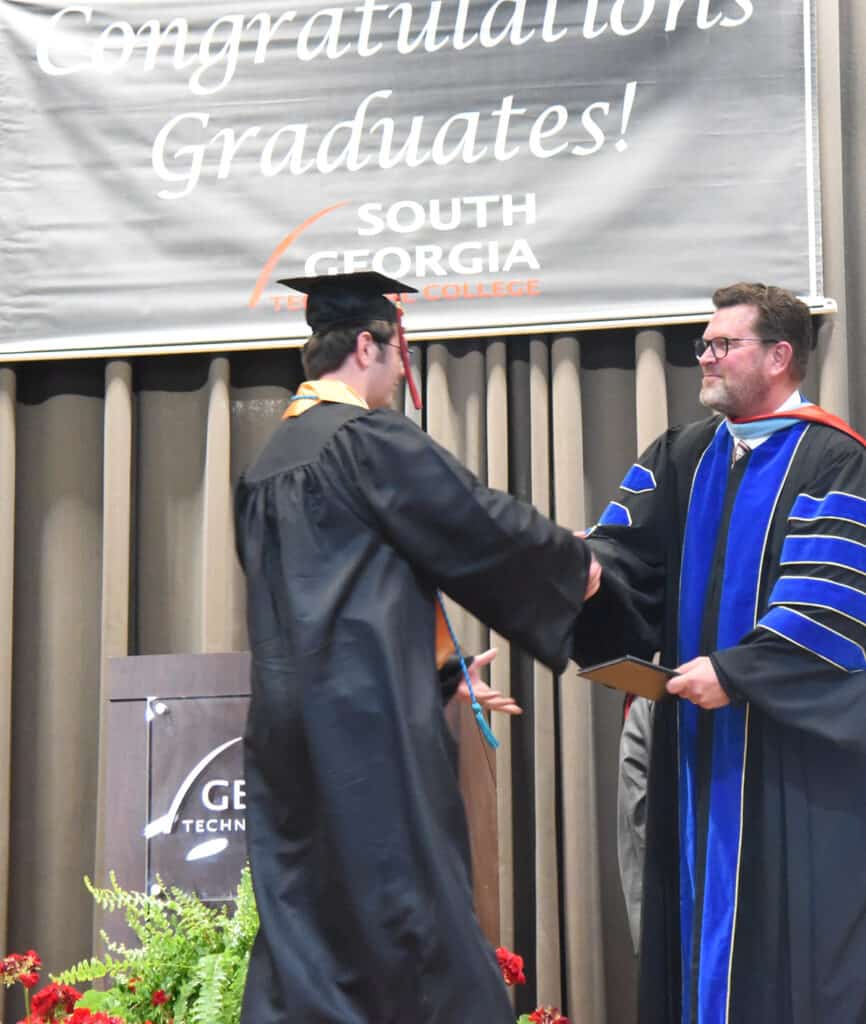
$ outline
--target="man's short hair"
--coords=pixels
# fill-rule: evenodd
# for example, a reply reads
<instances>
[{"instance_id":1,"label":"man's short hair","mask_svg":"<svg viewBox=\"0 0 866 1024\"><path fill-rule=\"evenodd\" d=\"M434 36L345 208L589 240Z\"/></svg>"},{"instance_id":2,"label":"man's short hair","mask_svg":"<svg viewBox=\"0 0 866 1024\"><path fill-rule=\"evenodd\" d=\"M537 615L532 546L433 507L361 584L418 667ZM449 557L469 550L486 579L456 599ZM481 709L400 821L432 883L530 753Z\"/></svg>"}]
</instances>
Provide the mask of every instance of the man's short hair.
<instances>
[{"instance_id":1,"label":"man's short hair","mask_svg":"<svg viewBox=\"0 0 866 1024\"><path fill-rule=\"evenodd\" d=\"M329 330L311 335L302 350L302 364L306 378L312 380L339 369L348 355L354 351L358 335L364 331L369 332L381 350L392 340L396 330L395 325L384 320L373 320L364 324L334 327Z\"/></svg>"},{"instance_id":2,"label":"man's short hair","mask_svg":"<svg viewBox=\"0 0 866 1024\"><path fill-rule=\"evenodd\" d=\"M767 340L786 340L791 344L793 352L791 367L792 376L799 381L805 377L810 352L814 345L811 315L808 307L791 292L783 288L756 283L741 282L716 290L713 296L713 302L717 309L740 305L754 306L757 311L755 329L761 338Z\"/></svg>"}]
</instances>

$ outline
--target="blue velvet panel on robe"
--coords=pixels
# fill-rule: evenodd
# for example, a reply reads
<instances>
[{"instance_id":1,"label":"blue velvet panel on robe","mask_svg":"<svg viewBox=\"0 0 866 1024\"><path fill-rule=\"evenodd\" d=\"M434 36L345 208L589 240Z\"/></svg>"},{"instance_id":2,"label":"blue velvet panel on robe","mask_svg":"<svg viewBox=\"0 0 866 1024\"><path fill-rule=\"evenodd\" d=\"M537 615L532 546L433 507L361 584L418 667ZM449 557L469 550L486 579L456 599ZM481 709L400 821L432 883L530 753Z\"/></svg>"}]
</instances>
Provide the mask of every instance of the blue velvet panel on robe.
<instances>
[{"instance_id":1,"label":"blue velvet panel on robe","mask_svg":"<svg viewBox=\"0 0 866 1024\"><path fill-rule=\"evenodd\" d=\"M683 1024L721 1024L726 1021L741 833L743 780L747 747L747 705L735 704L707 713L686 701L679 702L680 872ZM721 650L734 645L755 626L758 615L757 601L770 524L795 451L806 428L805 424L775 434L750 454L728 521L723 564L717 564L717 549L728 484L731 438L721 426L700 461L694 477L687 518L680 586L679 654L681 663L702 654L702 635L707 598L713 574L721 572L721 595L715 648ZM699 803L708 783L700 774L699 727L702 715L711 715L712 748L704 862L699 864ZM698 1010L695 1016L692 1004L696 997Z\"/></svg>"}]
</instances>

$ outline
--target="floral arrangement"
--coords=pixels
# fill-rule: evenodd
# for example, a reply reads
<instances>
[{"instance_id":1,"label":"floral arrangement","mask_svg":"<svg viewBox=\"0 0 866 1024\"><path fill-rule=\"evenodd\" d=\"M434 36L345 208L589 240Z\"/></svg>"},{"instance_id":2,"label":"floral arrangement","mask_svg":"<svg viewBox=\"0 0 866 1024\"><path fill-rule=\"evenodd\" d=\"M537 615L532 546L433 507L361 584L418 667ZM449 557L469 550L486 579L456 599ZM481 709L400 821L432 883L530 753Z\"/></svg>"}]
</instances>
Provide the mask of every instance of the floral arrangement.
<instances>
[{"instance_id":1,"label":"floral arrangement","mask_svg":"<svg viewBox=\"0 0 866 1024\"><path fill-rule=\"evenodd\" d=\"M32 950L23 956L13 954L0 962L0 978L6 986L19 982L25 987L26 1016L22 1024L238 1024L249 955L259 925L248 867L243 870L235 898L235 910L231 916L225 908L208 907L192 894L172 887L155 896L121 889L112 873L109 888L98 889L87 878L84 882L98 906L110 911L122 911L139 944L129 947L102 936L108 951L104 958L90 958L70 968L30 999L30 991L38 982L39 957ZM112 984L103 991L91 988L83 994L71 986L108 978Z\"/></svg>"},{"instance_id":2,"label":"floral arrangement","mask_svg":"<svg viewBox=\"0 0 866 1024\"><path fill-rule=\"evenodd\" d=\"M512 952L503 947L498 947L496 951L496 957L506 985L511 986L527 983L524 972L524 962L522 956ZM569 1024L568 1018L562 1015L558 1008L550 1006L541 1006L529 1014L523 1014L518 1019L517 1024Z\"/></svg>"},{"instance_id":3,"label":"floral arrangement","mask_svg":"<svg viewBox=\"0 0 866 1024\"><path fill-rule=\"evenodd\" d=\"M196 896L172 887L155 896L122 889L112 872L108 889L95 888L88 878L84 882L98 906L110 911L122 911L139 944L131 948L101 935L108 951L103 958L90 958L65 971L36 993L42 962L35 950L0 958L0 983L7 987L20 983L25 993L25 1018L17 1024L238 1024L250 952L259 924L249 871L245 867L237 889L234 913L204 905ZM500 947L495 952L506 985L526 984L523 957ZM543 1006L519 1018L517 1024L570 1024L557 1008ZM73 986L107 978L113 983L103 991L91 988L83 993Z\"/></svg>"}]
</instances>

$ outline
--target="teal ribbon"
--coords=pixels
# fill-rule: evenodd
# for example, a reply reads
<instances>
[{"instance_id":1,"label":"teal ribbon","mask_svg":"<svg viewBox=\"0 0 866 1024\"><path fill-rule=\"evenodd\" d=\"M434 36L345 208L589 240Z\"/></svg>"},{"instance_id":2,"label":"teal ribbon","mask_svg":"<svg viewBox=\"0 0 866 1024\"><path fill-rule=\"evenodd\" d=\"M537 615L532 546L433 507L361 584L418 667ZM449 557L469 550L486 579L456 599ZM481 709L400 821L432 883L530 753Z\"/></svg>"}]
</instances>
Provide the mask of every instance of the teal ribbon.
<instances>
[{"instance_id":1,"label":"teal ribbon","mask_svg":"<svg viewBox=\"0 0 866 1024\"><path fill-rule=\"evenodd\" d=\"M490 747L494 749L499 748L500 742L493 733L485 717L483 709L477 700L466 663L460 646L446 610L441 593L437 591L437 599L460 665L461 671L468 688L470 696L470 704L478 727L483 737Z\"/></svg>"}]
</instances>

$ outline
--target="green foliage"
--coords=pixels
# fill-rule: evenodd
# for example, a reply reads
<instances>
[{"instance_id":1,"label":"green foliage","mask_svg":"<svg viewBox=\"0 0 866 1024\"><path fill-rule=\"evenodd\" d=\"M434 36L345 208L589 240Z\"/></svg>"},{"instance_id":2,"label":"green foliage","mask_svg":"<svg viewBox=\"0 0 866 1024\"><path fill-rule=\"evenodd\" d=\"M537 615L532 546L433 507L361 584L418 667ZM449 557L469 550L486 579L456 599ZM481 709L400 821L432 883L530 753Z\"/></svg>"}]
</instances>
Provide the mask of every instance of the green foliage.
<instances>
[{"instance_id":1,"label":"green foliage","mask_svg":"<svg viewBox=\"0 0 866 1024\"><path fill-rule=\"evenodd\" d=\"M130 1024L173 1019L176 1024L237 1024L251 947L259 925L249 870L244 869L238 886L234 913L204 905L196 896L173 887L156 896L122 889L112 872L108 888L96 888L88 878L84 882L98 906L108 911L121 911L139 943L128 947L103 934L107 955L83 961L57 976L58 983L77 985L109 977L113 986L104 991L89 990L79 1004L124 1018ZM163 991L169 1000L162 1006L154 1006L152 994Z\"/></svg>"},{"instance_id":2,"label":"green foliage","mask_svg":"<svg viewBox=\"0 0 866 1024\"><path fill-rule=\"evenodd\" d=\"M169 1024L239 1024L243 993L252 945L260 925L248 866L243 869L237 890L234 913L207 906L191 893L172 887L157 896L121 889L112 871L108 888L96 888L87 877L84 881L96 904L105 910L122 912L139 945L127 946L101 934L107 950L105 956L86 959L54 978L55 982L76 986L108 978L112 986L104 990L88 989L76 1005L119 1018L129 1024ZM532 1015L522 1015L517 1024L533 1024L532 1017L544 1024L568 1023L554 1008L540 1008ZM154 1003L154 993L164 993L167 1001Z\"/></svg>"}]
</instances>

